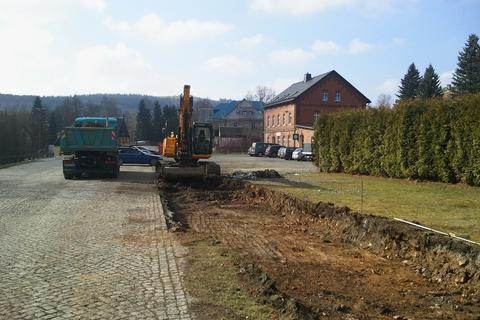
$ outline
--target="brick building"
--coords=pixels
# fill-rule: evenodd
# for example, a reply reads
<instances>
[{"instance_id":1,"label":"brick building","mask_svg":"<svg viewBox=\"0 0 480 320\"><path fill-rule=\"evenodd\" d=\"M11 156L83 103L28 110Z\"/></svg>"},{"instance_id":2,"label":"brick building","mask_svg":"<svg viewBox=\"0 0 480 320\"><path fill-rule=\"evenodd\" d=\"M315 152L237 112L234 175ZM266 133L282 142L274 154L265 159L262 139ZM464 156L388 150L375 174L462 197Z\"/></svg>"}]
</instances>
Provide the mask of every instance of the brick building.
<instances>
[{"instance_id":1,"label":"brick building","mask_svg":"<svg viewBox=\"0 0 480 320\"><path fill-rule=\"evenodd\" d=\"M300 147L310 150L313 139L313 127L314 123L322 114L347 110L357 108L365 108L371 101L339 74L335 70L313 77L308 73L304 75L304 80L293 84L275 97L264 107L264 141L278 143L285 146Z\"/></svg>"}]
</instances>

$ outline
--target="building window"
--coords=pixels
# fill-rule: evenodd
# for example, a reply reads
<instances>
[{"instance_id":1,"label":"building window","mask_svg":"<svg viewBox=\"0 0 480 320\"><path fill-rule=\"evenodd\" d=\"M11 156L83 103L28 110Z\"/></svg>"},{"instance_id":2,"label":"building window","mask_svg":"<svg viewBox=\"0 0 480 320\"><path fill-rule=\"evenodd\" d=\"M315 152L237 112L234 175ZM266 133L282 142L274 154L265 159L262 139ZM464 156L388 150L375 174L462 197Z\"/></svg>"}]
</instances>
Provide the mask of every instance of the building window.
<instances>
[{"instance_id":1,"label":"building window","mask_svg":"<svg viewBox=\"0 0 480 320\"><path fill-rule=\"evenodd\" d=\"M334 101L336 102L340 102L341 100L341 95L340 91L337 91L335 95L335 99Z\"/></svg>"},{"instance_id":2,"label":"building window","mask_svg":"<svg viewBox=\"0 0 480 320\"><path fill-rule=\"evenodd\" d=\"M292 115L293 114L289 113L288 118L288 124L290 125L292 122Z\"/></svg>"},{"instance_id":3,"label":"building window","mask_svg":"<svg viewBox=\"0 0 480 320\"><path fill-rule=\"evenodd\" d=\"M291 137L292 136L288 135L287 143L287 147L290 147L291 145Z\"/></svg>"},{"instance_id":4,"label":"building window","mask_svg":"<svg viewBox=\"0 0 480 320\"><path fill-rule=\"evenodd\" d=\"M233 124L234 127L237 127L238 125L237 121L236 123L235 121Z\"/></svg>"},{"instance_id":5,"label":"building window","mask_svg":"<svg viewBox=\"0 0 480 320\"><path fill-rule=\"evenodd\" d=\"M280 126L280 116L278 113L277 118L277 126Z\"/></svg>"},{"instance_id":6,"label":"building window","mask_svg":"<svg viewBox=\"0 0 480 320\"><path fill-rule=\"evenodd\" d=\"M320 113L319 112L315 112L313 115L313 120L314 124L317 122L320 117Z\"/></svg>"},{"instance_id":7,"label":"building window","mask_svg":"<svg viewBox=\"0 0 480 320\"><path fill-rule=\"evenodd\" d=\"M255 122L252 122L251 128L254 129L256 128L256 126Z\"/></svg>"},{"instance_id":8,"label":"building window","mask_svg":"<svg viewBox=\"0 0 480 320\"><path fill-rule=\"evenodd\" d=\"M283 114L283 126L287 125L286 124L286 116L287 115Z\"/></svg>"},{"instance_id":9,"label":"building window","mask_svg":"<svg viewBox=\"0 0 480 320\"><path fill-rule=\"evenodd\" d=\"M322 97L322 101L324 102L328 102L328 92L323 92Z\"/></svg>"},{"instance_id":10,"label":"building window","mask_svg":"<svg viewBox=\"0 0 480 320\"><path fill-rule=\"evenodd\" d=\"M270 116L268 116L267 119L267 127L270 127Z\"/></svg>"}]
</instances>

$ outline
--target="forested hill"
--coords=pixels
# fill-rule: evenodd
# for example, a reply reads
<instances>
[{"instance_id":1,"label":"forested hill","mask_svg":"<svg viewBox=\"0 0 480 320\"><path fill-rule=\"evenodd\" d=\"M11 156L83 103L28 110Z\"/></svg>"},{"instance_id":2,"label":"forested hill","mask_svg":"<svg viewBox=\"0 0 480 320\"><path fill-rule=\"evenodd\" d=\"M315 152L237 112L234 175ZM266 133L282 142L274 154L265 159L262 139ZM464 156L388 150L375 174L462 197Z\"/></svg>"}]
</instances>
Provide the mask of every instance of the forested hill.
<instances>
[{"instance_id":1,"label":"forested hill","mask_svg":"<svg viewBox=\"0 0 480 320\"><path fill-rule=\"evenodd\" d=\"M179 106L179 96L166 96L162 97L134 94L90 94L88 95L77 95L83 104L94 104L98 105L107 99L115 101L116 105L123 111L137 110L140 100L143 99L152 102L158 101L161 105L170 105ZM36 96L30 95L23 95L1 94L0 92L0 110L5 109L12 109L29 108L31 107ZM50 109L54 109L65 100L66 96L41 96L42 104Z\"/></svg>"}]
</instances>

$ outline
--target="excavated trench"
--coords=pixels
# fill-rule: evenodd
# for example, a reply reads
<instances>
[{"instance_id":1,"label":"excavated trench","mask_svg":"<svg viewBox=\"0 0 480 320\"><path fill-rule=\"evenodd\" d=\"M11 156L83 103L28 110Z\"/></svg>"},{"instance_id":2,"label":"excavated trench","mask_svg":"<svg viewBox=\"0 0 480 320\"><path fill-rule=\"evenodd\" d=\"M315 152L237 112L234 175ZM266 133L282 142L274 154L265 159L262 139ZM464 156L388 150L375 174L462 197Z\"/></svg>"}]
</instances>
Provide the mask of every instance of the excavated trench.
<instances>
[{"instance_id":1,"label":"excavated trench","mask_svg":"<svg viewBox=\"0 0 480 320\"><path fill-rule=\"evenodd\" d=\"M480 247L441 235L419 229L387 218L350 212L348 208L338 208L331 204L308 202L283 193L246 182L224 178L220 180L190 184L159 182L159 188L170 211L169 223L172 230L183 230L187 233L200 234L218 241L236 255L238 260L239 276L256 278L264 287L265 301L286 310L288 305L299 319L480 319Z\"/></svg>"}]
</instances>

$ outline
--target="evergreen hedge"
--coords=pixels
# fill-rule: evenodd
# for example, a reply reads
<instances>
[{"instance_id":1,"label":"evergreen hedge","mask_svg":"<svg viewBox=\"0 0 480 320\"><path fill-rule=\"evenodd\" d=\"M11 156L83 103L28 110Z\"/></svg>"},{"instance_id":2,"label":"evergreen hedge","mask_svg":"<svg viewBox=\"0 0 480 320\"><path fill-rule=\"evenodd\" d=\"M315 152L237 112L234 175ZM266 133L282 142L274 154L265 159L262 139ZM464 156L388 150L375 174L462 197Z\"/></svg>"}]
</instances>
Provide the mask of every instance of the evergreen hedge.
<instances>
[{"instance_id":1,"label":"evergreen hedge","mask_svg":"<svg viewBox=\"0 0 480 320\"><path fill-rule=\"evenodd\" d=\"M351 111L322 115L316 124L315 133L315 163L323 172L339 172L438 181L453 183L460 182L480 186L480 94L463 95L452 100L433 99L429 100L418 99L401 102L391 109L383 108Z\"/></svg>"}]
</instances>

